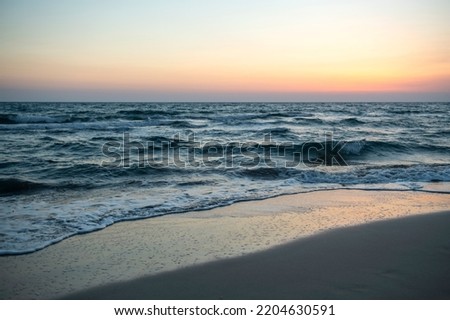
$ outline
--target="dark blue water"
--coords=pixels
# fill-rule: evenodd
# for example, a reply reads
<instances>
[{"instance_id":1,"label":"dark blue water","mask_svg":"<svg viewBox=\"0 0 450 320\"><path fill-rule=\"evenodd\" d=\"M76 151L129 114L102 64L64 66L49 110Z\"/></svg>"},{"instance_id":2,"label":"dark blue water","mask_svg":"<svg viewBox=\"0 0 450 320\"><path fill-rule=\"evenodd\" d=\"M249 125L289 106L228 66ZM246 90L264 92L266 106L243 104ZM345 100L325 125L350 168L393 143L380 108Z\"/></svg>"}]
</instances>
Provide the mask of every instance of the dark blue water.
<instances>
[{"instance_id":1,"label":"dark blue water","mask_svg":"<svg viewBox=\"0 0 450 320\"><path fill-rule=\"evenodd\" d=\"M0 254L32 252L75 234L97 230L118 221L211 208L243 200L260 199L282 194L340 188L414 190L430 189L430 185L440 185L439 190L449 193L450 171L450 103L375 104L325 104L315 103L269 104L255 103L217 104L199 103L177 104L161 103L0 103Z\"/></svg>"}]
</instances>

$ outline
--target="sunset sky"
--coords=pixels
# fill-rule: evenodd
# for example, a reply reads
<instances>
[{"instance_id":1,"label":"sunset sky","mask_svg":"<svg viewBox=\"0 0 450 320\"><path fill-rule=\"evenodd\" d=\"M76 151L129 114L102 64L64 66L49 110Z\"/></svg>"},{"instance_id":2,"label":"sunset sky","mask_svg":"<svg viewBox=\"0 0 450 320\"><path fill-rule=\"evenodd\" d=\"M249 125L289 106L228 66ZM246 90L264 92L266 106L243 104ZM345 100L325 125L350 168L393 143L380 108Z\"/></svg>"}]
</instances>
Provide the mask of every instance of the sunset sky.
<instances>
[{"instance_id":1,"label":"sunset sky","mask_svg":"<svg viewBox=\"0 0 450 320\"><path fill-rule=\"evenodd\" d=\"M149 1L103 1L74 0L46 1L0 0L0 101L418 101L450 101L450 0L380 0L376 1L354 0L277 0L177 1L173 0Z\"/></svg>"}]
</instances>

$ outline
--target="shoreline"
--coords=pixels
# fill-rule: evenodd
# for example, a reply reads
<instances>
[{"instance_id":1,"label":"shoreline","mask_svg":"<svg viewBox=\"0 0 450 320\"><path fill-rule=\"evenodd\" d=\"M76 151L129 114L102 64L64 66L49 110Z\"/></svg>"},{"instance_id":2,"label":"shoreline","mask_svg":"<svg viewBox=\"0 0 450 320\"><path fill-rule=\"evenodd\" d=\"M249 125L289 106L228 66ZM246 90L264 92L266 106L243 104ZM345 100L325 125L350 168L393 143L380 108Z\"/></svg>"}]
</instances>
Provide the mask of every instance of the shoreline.
<instances>
[{"instance_id":1,"label":"shoreline","mask_svg":"<svg viewBox=\"0 0 450 320\"><path fill-rule=\"evenodd\" d=\"M31 249L24 251L17 252L13 251L2 254L0 254L0 259L3 257L18 256L27 255L35 253L57 244L70 238L98 232L118 224L143 221L167 216L188 214L207 211L234 206L234 205L249 202L263 201L275 198L295 195L321 192L346 190L367 191L402 192L406 191L445 194L450 194L450 191L443 192L423 189L419 190L384 189L375 189L343 188L337 188L335 189L323 189L276 195L269 196L264 198L236 200L237 201L208 208L204 208L188 211L183 211L170 213L166 213L159 215L145 217L120 220L114 222L103 227L98 227L100 228L69 235L59 239L54 240L43 246L35 249Z\"/></svg>"},{"instance_id":2,"label":"shoreline","mask_svg":"<svg viewBox=\"0 0 450 320\"><path fill-rule=\"evenodd\" d=\"M194 214L197 212L209 211L222 208L225 208L247 202L255 202L269 200L274 198L304 194L335 191L346 191L379 192L414 192L435 194L442 195L450 195L450 191L446 185L443 190L431 184L422 189L419 190L379 188L370 189L356 188L343 188L323 189L282 194L280 195L274 195L258 199L248 199L238 200L234 202L203 209L198 209L191 211L183 211L139 218L134 218L116 221L103 227L91 230L73 234L55 240L44 246L19 252L11 252L0 254L0 259L3 257L28 255L35 253L57 244L70 238L98 232L117 224L143 221L145 220L159 218L166 216L189 214Z\"/></svg>"},{"instance_id":3,"label":"shoreline","mask_svg":"<svg viewBox=\"0 0 450 320\"><path fill-rule=\"evenodd\" d=\"M239 202L228 206L213 209L118 223L96 232L75 236L31 254L0 257L0 299L51 299L66 296L72 293L117 282L121 282L215 261L243 256L268 249L329 230L377 221L446 210L450 208L450 194L424 193L409 191L370 191L342 189L280 196L263 200Z\"/></svg>"}]
</instances>

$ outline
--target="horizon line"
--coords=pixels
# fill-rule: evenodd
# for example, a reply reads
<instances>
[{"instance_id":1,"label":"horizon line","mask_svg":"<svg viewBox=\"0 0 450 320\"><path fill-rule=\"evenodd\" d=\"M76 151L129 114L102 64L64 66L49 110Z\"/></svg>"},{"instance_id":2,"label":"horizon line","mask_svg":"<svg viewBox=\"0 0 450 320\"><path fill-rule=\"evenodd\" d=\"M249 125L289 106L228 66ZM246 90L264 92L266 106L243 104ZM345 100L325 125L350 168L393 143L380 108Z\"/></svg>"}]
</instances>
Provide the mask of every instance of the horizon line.
<instances>
[{"instance_id":1,"label":"horizon line","mask_svg":"<svg viewBox=\"0 0 450 320\"><path fill-rule=\"evenodd\" d=\"M0 103L191 103L189 104L199 103L260 103L276 104L287 103L349 103L353 104L364 103L405 103L409 104L416 103L450 103L450 100L442 101L141 101L131 101L133 100L125 101L65 101L47 100L49 101L29 100L24 100L20 101L18 100L2 101L0 99Z\"/></svg>"}]
</instances>

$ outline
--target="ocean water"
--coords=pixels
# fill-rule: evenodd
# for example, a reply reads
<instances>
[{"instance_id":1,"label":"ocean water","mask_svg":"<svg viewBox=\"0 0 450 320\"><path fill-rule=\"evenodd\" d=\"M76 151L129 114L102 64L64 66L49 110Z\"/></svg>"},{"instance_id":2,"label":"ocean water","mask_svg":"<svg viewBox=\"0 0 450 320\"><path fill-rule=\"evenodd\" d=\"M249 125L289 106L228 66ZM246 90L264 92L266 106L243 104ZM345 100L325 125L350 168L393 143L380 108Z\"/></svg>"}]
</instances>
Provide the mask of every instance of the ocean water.
<instances>
[{"instance_id":1,"label":"ocean water","mask_svg":"<svg viewBox=\"0 0 450 320\"><path fill-rule=\"evenodd\" d=\"M450 103L350 103L71 103L0 103L0 255L33 252L73 235L98 230L116 222L207 209L240 201L266 198L278 195L327 189L431 190L450 193Z\"/></svg>"}]
</instances>

